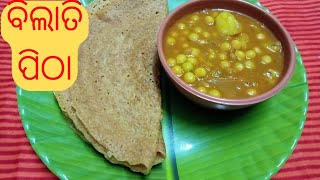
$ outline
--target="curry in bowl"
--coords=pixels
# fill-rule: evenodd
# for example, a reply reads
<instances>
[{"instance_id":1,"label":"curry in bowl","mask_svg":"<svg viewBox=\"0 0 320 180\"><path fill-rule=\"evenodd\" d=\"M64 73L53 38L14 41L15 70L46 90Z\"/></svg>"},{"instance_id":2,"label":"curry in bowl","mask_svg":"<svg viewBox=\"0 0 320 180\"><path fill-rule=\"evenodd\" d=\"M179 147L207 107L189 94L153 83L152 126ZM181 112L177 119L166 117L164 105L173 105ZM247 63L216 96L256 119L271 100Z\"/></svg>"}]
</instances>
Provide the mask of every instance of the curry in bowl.
<instances>
[{"instance_id":1,"label":"curry in bowl","mask_svg":"<svg viewBox=\"0 0 320 180\"><path fill-rule=\"evenodd\" d=\"M284 65L284 56L280 41L262 24L254 19L242 14L230 11L218 9L206 9L184 16L176 21L169 29L164 38L163 48L166 60L172 71L186 83L201 92L210 96L224 98L239 99L257 96L271 89L278 83L281 78Z\"/></svg>"}]
</instances>

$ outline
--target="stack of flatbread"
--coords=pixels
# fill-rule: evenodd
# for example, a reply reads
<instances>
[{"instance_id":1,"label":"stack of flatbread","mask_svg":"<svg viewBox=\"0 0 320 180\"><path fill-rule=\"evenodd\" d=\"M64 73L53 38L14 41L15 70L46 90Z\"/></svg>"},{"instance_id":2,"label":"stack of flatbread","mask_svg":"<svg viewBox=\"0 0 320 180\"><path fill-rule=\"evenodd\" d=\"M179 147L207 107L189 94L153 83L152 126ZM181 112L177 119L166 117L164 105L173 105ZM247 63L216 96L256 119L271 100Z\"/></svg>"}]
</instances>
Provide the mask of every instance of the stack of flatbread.
<instances>
[{"instance_id":1,"label":"stack of flatbread","mask_svg":"<svg viewBox=\"0 0 320 180\"><path fill-rule=\"evenodd\" d=\"M159 67L156 44L156 36L160 26L167 13L167 7L166 0L97 0L88 7L90 26L89 36L79 49L79 72L76 83L66 91L54 93L62 110L69 118L77 130L81 132L86 140L92 144L96 150L103 154L110 162L127 166L133 171L148 174L152 166L162 162L165 157L165 147L161 131L161 99L159 83Z\"/></svg>"}]
</instances>

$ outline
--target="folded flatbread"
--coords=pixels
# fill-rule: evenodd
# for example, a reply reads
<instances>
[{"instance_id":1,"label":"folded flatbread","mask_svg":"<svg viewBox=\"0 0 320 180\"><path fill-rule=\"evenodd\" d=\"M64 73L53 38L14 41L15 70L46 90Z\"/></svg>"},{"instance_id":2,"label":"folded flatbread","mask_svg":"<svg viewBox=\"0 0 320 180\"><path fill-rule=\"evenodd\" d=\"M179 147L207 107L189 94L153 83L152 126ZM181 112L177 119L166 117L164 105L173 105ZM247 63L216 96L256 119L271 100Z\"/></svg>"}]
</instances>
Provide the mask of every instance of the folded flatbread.
<instances>
[{"instance_id":1,"label":"folded flatbread","mask_svg":"<svg viewBox=\"0 0 320 180\"><path fill-rule=\"evenodd\" d=\"M97 0L88 7L90 26L90 32L88 38L79 48L79 72L76 83L66 91L60 92L54 92L60 107L74 125L76 129L82 133L84 138L89 142L112 163L124 165L136 172L148 174L152 166L161 162L165 157L165 147L161 131L161 98L159 84L159 64L156 45L156 36L160 25L167 13L167 7L166 0Z\"/></svg>"}]
</instances>

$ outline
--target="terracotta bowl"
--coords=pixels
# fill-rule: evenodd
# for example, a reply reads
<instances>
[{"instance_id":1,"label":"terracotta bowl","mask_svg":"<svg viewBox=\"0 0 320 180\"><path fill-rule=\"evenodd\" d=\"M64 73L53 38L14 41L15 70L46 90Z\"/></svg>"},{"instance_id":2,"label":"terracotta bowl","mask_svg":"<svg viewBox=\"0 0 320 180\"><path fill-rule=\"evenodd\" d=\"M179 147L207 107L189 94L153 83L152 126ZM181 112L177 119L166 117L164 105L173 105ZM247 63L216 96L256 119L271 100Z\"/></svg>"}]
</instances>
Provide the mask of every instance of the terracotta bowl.
<instances>
[{"instance_id":1,"label":"terracotta bowl","mask_svg":"<svg viewBox=\"0 0 320 180\"><path fill-rule=\"evenodd\" d=\"M192 1L181 6L174 11L167 17L161 26L158 36L158 51L162 65L173 83L182 94L192 101L205 107L217 109L224 109L224 110L244 108L261 102L270 98L283 89L290 79L294 71L295 64L296 60L294 44L289 34L286 30L275 17L256 6L246 2L237 0L198 0L196 1ZM175 75L167 63L166 60L163 49L164 38L168 30L177 20L186 15L204 9L224 9L238 12L253 18L262 23L274 34L281 43L283 48L285 64L284 65L283 74L282 78L276 86L270 90L258 96L244 99L229 99L213 97L202 93L188 85Z\"/></svg>"}]
</instances>

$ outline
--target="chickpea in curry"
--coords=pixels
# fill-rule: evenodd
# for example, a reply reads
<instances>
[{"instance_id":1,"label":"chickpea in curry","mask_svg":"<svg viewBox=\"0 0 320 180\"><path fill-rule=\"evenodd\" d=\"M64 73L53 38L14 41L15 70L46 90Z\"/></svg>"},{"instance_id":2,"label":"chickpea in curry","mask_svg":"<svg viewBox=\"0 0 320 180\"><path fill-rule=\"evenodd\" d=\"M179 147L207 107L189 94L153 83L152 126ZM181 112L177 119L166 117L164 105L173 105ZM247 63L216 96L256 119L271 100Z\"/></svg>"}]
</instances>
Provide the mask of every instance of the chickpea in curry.
<instances>
[{"instance_id":1,"label":"chickpea in curry","mask_svg":"<svg viewBox=\"0 0 320 180\"><path fill-rule=\"evenodd\" d=\"M238 99L251 97L259 95L271 89L277 84L281 77L284 63L284 59L281 44L273 34L262 24L254 19L242 14L225 10L209 10L209 9L190 14L183 17L173 24L168 31L165 37L164 46L164 53L168 64L174 73L186 83L201 92L214 97L225 98Z\"/></svg>"}]
</instances>

